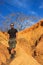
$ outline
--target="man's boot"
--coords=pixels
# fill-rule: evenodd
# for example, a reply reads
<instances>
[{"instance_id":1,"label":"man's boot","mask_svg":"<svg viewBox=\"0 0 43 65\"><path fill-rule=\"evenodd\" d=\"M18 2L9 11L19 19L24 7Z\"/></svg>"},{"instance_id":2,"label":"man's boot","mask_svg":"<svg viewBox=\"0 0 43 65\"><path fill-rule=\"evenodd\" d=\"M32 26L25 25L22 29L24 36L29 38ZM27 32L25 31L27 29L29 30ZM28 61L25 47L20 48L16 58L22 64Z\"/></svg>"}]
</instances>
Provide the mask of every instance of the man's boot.
<instances>
[{"instance_id":1,"label":"man's boot","mask_svg":"<svg viewBox=\"0 0 43 65\"><path fill-rule=\"evenodd\" d=\"M11 50L8 46L7 48L9 52L9 54L11 54Z\"/></svg>"},{"instance_id":2,"label":"man's boot","mask_svg":"<svg viewBox=\"0 0 43 65\"><path fill-rule=\"evenodd\" d=\"M11 58L10 56L11 59L15 58L16 52L15 50L12 54L11 52Z\"/></svg>"},{"instance_id":3,"label":"man's boot","mask_svg":"<svg viewBox=\"0 0 43 65\"><path fill-rule=\"evenodd\" d=\"M13 59L15 57L14 54L11 54L10 60L11 59Z\"/></svg>"}]
</instances>

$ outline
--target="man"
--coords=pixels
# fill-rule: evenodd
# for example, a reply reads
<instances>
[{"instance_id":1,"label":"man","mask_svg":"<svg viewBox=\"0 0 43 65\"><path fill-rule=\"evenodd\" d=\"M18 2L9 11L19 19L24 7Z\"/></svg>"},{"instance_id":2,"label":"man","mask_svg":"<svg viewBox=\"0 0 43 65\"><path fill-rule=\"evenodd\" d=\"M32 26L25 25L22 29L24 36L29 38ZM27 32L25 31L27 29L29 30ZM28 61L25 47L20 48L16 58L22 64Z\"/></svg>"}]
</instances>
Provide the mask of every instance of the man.
<instances>
[{"instance_id":1,"label":"man","mask_svg":"<svg viewBox=\"0 0 43 65\"><path fill-rule=\"evenodd\" d=\"M11 58L13 58L16 52L14 49L16 46L16 33L18 32L17 29L14 28L14 24L12 24L14 23L10 24L11 29L8 30L9 38L9 43L8 41L9 47L8 49L10 54L11 54Z\"/></svg>"}]
</instances>

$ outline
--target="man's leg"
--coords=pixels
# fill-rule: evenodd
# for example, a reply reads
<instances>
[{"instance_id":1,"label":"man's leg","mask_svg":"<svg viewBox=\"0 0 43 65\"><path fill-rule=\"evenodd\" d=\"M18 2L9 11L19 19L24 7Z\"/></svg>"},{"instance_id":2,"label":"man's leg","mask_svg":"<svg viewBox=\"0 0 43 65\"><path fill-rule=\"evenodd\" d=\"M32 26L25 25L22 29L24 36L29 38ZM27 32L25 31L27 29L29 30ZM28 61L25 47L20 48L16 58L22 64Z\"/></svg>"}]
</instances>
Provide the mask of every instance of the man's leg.
<instances>
[{"instance_id":1,"label":"man's leg","mask_svg":"<svg viewBox=\"0 0 43 65\"><path fill-rule=\"evenodd\" d=\"M12 40L10 38L8 42L9 47L7 47L7 48L9 52L10 55L11 53L11 49L12 51L11 45L12 47L11 43L12 45Z\"/></svg>"},{"instance_id":2,"label":"man's leg","mask_svg":"<svg viewBox=\"0 0 43 65\"><path fill-rule=\"evenodd\" d=\"M9 52L9 54L11 54L11 50L10 47L7 47L7 48Z\"/></svg>"},{"instance_id":3,"label":"man's leg","mask_svg":"<svg viewBox=\"0 0 43 65\"><path fill-rule=\"evenodd\" d=\"M12 39L12 44L11 49L12 47L11 52L11 58L15 57L16 53L15 49L16 45L16 40L14 39Z\"/></svg>"},{"instance_id":4,"label":"man's leg","mask_svg":"<svg viewBox=\"0 0 43 65\"><path fill-rule=\"evenodd\" d=\"M14 49L14 48L12 48L11 53L12 54L14 54L15 56L16 52Z\"/></svg>"},{"instance_id":5,"label":"man's leg","mask_svg":"<svg viewBox=\"0 0 43 65\"><path fill-rule=\"evenodd\" d=\"M11 58L10 56L11 59L15 57L16 53L16 52L12 47L11 54Z\"/></svg>"}]
</instances>

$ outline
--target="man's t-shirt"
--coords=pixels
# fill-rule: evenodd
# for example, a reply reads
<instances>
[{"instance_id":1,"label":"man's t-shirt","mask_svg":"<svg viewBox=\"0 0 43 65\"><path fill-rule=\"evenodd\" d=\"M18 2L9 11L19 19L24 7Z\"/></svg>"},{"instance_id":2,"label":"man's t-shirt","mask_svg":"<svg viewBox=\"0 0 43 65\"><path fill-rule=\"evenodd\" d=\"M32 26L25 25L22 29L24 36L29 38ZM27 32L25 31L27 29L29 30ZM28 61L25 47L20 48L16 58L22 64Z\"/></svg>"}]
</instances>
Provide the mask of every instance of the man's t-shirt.
<instances>
[{"instance_id":1,"label":"man's t-shirt","mask_svg":"<svg viewBox=\"0 0 43 65\"><path fill-rule=\"evenodd\" d=\"M17 29L11 28L13 29L9 29L8 32L8 33L10 37L8 38L16 38L16 33L18 32Z\"/></svg>"}]
</instances>

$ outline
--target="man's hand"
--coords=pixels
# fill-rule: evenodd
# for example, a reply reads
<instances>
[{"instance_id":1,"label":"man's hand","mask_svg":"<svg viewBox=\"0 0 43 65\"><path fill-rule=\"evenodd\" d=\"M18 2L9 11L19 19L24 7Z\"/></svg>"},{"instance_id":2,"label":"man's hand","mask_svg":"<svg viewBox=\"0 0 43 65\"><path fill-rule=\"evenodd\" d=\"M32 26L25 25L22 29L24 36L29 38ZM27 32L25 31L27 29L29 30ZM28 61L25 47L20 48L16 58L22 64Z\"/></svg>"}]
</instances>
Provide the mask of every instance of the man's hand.
<instances>
[{"instance_id":1,"label":"man's hand","mask_svg":"<svg viewBox=\"0 0 43 65\"><path fill-rule=\"evenodd\" d=\"M8 37L9 40L9 33L7 37Z\"/></svg>"},{"instance_id":2,"label":"man's hand","mask_svg":"<svg viewBox=\"0 0 43 65\"><path fill-rule=\"evenodd\" d=\"M18 35L18 33L16 33L16 38Z\"/></svg>"}]
</instances>

